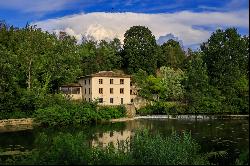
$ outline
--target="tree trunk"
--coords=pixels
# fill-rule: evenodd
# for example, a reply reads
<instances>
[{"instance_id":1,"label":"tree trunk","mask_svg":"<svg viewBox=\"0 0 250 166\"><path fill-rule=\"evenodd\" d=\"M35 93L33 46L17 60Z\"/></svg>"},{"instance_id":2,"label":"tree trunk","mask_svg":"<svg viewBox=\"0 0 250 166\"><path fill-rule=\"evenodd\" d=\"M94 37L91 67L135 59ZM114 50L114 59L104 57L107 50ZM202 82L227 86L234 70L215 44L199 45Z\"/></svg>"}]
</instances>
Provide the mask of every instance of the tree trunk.
<instances>
[{"instance_id":1,"label":"tree trunk","mask_svg":"<svg viewBox=\"0 0 250 166\"><path fill-rule=\"evenodd\" d=\"M27 81L29 91L31 88L31 66L32 62L31 58L29 62L28 73L28 80Z\"/></svg>"}]
</instances>

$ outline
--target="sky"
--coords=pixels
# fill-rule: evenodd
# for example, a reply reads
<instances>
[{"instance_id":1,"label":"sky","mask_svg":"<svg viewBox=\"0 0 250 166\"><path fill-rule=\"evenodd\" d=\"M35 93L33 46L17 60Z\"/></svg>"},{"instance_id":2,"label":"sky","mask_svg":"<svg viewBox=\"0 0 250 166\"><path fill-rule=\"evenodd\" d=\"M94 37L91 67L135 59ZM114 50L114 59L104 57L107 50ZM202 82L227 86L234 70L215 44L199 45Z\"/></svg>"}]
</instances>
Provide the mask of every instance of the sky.
<instances>
[{"instance_id":1,"label":"sky","mask_svg":"<svg viewBox=\"0 0 250 166\"><path fill-rule=\"evenodd\" d=\"M7 0L0 0L0 20L4 20L7 24L22 28L27 24L35 25L45 31L57 33L60 31L64 31L73 36L80 42L83 36L90 36L97 40L111 40L116 37L120 39L123 44L124 34L131 26L141 25L148 27L152 32L156 39L158 44L162 44L168 40L173 39L179 41L185 49L190 48L197 49L201 43L207 41L211 34L217 29L225 29L231 27L235 27L241 35L249 35L249 0Z\"/></svg>"}]
</instances>

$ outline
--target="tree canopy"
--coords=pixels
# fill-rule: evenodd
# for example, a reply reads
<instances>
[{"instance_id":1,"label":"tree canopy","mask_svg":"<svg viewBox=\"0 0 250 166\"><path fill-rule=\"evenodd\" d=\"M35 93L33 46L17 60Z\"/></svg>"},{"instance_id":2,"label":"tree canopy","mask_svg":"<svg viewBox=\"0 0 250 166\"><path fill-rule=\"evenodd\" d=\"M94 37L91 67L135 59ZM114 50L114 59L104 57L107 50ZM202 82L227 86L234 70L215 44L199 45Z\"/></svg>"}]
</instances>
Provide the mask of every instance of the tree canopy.
<instances>
[{"instance_id":1,"label":"tree canopy","mask_svg":"<svg viewBox=\"0 0 250 166\"><path fill-rule=\"evenodd\" d=\"M155 38L152 34L152 33L147 27L141 26L134 26L127 30L124 36L125 37L124 42L123 48L124 64L128 71L128 73L135 73L140 69L144 70L150 74L155 74L156 69L157 65L157 46Z\"/></svg>"},{"instance_id":2,"label":"tree canopy","mask_svg":"<svg viewBox=\"0 0 250 166\"><path fill-rule=\"evenodd\" d=\"M158 65L159 67L164 66L166 66L174 68L181 68L182 66L182 64L185 58L185 53L178 42L172 39L169 40L161 45L161 54L159 56L158 61Z\"/></svg>"}]
</instances>

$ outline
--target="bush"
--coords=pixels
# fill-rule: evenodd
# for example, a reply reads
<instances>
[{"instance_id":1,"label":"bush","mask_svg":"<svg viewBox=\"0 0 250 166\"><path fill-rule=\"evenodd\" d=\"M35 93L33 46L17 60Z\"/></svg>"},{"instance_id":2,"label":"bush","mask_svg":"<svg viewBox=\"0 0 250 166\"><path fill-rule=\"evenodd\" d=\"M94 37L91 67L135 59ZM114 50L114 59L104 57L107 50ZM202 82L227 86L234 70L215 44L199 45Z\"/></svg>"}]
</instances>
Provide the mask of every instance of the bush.
<instances>
[{"instance_id":1,"label":"bush","mask_svg":"<svg viewBox=\"0 0 250 166\"><path fill-rule=\"evenodd\" d=\"M143 116L146 115L152 115L153 113L153 109L151 109L151 106L145 106L147 107L140 108L140 109L136 111L136 113Z\"/></svg>"},{"instance_id":2,"label":"bush","mask_svg":"<svg viewBox=\"0 0 250 166\"><path fill-rule=\"evenodd\" d=\"M152 105L149 105L138 110L137 113L140 115L157 115L174 114L182 114L186 112L186 106L180 103L176 102L156 102Z\"/></svg>"},{"instance_id":3,"label":"bush","mask_svg":"<svg viewBox=\"0 0 250 166\"><path fill-rule=\"evenodd\" d=\"M102 120L103 119L107 120L110 119L115 118L119 118L124 117L126 112L125 107L121 106L113 107L104 106L102 107L101 107L98 109L98 113Z\"/></svg>"},{"instance_id":4,"label":"bush","mask_svg":"<svg viewBox=\"0 0 250 166\"><path fill-rule=\"evenodd\" d=\"M0 119L22 118L29 118L33 116L34 116L35 110L42 109L55 106L55 105L59 105L65 107L63 106L68 105L69 101L61 94L53 94L41 95L37 95L35 92L31 91L24 90L20 90L22 94L20 98L15 104L15 110L14 108L10 108L13 110L1 110L0 113Z\"/></svg>"},{"instance_id":5,"label":"bush","mask_svg":"<svg viewBox=\"0 0 250 166\"><path fill-rule=\"evenodd\" d=\"M35 117L36 121L40 123L44 126L65 126L73 124L74 125L86 124L96 122L102 120L107 120L113 118L117 118L124 117L125 115L125 108L120 106L114 107L106 107L108 106L97 108L97 107L96 103L81 102L77 102L70 101L63 103L60 105L57 104L43 109L38 109L35 113Z\"/></svg>"}]
</instances>

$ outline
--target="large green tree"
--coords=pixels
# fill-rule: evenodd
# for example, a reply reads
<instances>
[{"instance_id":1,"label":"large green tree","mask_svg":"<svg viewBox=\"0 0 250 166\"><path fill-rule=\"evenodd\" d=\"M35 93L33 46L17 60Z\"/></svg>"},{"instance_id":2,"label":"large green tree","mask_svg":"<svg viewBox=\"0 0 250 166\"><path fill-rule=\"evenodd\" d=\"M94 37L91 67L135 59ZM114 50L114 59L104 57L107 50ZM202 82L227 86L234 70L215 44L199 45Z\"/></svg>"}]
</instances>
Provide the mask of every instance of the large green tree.
<instances>
[{"instance_id":1,"label":"large green tree","mask_svg":"<svg viewBox=\"0 0 250 166\"><path fill-rule=\"evenodd\" d=\"M157 46L155 38L151 31L146 27L142 26L134 26L127 30L124 36L125 37L124 41L123 52L124 60L124 64L127 69L129 73L135 73L140 69L144 70L150 74L155 74L157 65Z\"/></svg>"},{"instance_id":2,"label":"large green tree","mask_svg":"<svg viewBox=\"0 0 250 166\"><path fill-rule=\"evenodd\" d=\"M246 111L249 105L248 100L249 96L248 95L249 88L248 87L249 82L248 71L249 71L248 67L249 53L248 54L249 47L248 43L250 38L246 37L243 37L239 34L235 28L229 28L224 31L222 30L218 30L212 34L208 41L201 45L201 49L204 54L204 61L207 66L209 81L211 85L219 89L225 97L224 105L228 111L232 112L235 111Z\"/></svg>"}]
</instances>

